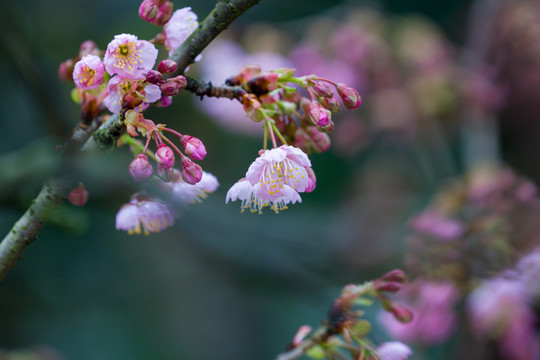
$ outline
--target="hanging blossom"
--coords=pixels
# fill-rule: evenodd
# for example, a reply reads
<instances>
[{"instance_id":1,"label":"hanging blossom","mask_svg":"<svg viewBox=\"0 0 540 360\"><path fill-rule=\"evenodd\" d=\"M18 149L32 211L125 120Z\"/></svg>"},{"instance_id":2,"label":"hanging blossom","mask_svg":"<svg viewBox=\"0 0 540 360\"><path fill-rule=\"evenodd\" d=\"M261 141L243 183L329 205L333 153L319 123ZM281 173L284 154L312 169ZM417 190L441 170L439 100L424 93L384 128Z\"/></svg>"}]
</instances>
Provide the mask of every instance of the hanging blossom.
<instances>
[{"instance_id":1,"label":"hanging blossom","mask_svg":"<svg viewBox=\"0 0 540 360\"><path fill-rule=\"evenodd\" d=\"M181 174L178 170L174 169L175 175L173 175L174 181L166 182L161 182L162 187L171 194L172 199L178 203L184 205L205 199L208 195L210 193L214 192L219 187L219 183L217 179L213 174L203 171L200 181L193 185L184 181Z\"/></svg>"},{"instance_id":2,"label":"hanging blossom","mask_svg":"<svg viewBox=\"0 0 540 360\"><path fill-rule=\"evenodd\" d=\"M198 18L196 14L191 11L191 7L184 7L186 8L179 9L175 11L170 19L164 27L165 42L164 40L165 47L169 50L169 57L195 30L199 24L197 20ZM200 55L194 60L200 59Z\"/></svg>"},{"instance_id":3,"label":"hanging blossom","mask_svg":"<svg viewBox=\"0 0 540 360\"><path fill-rule=\"evenodd\" d=\"M406 360L413 353L409 346L400 342L394 341L392 342L387 342L383 343L378 347L376 351L379 359L382 360Z\"/></svg>"},{"instance_id":4,"label":"hanging blossom","mask_svg":"<svg viewBox=\"0 0 540 360\"><path fill-rule=\"evenodd\" d=\"M135 79L139 79L144 77L148 71L152 69L155 63L158 53L158 51L152 43L144 40L139 40L135 35L127 34L115 35L113 40L108 44L106 52L104 56L104 64L106 70L111 76L117 74L123 78Z\"/></svg>"},{"instance_id":5,"label":"hanging blossom","mask_svg":"<svg viewBox=\"0 0 540 360\"><path fill-rule=\"evenodd\" d=\"M254 188L254 194L259 197L270 201L274 201L284 196L291 199L292 194L296 192L304 192L308 186L309 180L307 168L311 167L310 161L306 154L299 149L292 146L284 145L274 149L263 151L260 155L252 164L249 168L246 174L246 178Z\"/></svg>"},{"instance_id":6,"label":"hanging blossom","mask_svg":"<svg viewBox=\"0 0 540 360\"><path fill-rule=\"evenodd\" d=\"M279 214L279 211L287 209L287 204L292 203L301 202L301 197L297 192L288 187L288 191L282 192L282 196L272 200L265 199L256 195L254 189L254 188L246 178L241 179L230 188L226 196L226 202L240 200L241 202L241 212L247 209L253 212L257 212L261 214L263 208L268 207L275 212Z\"/></svg>"},{"instance_id":7,"label":"hanging blossom","mask_svg":"<svg viewBox=\"0 0 540 360\"><path fill-rule=\"evenodd\" d=\"M92 89L98 87L102 82L105 69L104 65L99 57L91 54L87 54L80 59L75 65L73 71L73 79L77 88L85 90Z\"/></svg>"},{"instance_id":8,"label":"hanging blossom","mask_svg":"<svg viewBox=\"0 0 540 360\"><path fill-rule=\"evenodd\" d=\"M108 94L103 101L108 110L115 114L119 114L123 105L129 108L144 109L148 104L153 103L161 99L162 93L159 86L145 82L143 78L137 79L123 78L120 76L116 75L109 81L107 86Z\"/></svg>"},{"instance_id":9,"label":"hanging blossom","mask_svg":"<svg viewBox=\"0 0 540 360\"><path fill-rule=\"evenodd\" d=\"M134 195L129 203L122 206L116 216L116 229L126 231L130 234L140 234L142 230L146 236L153 232L159 232L174 224L174 215L171 209L159 200L155 198L148 198L139 193Z\"/></svg>"}]
</instances>

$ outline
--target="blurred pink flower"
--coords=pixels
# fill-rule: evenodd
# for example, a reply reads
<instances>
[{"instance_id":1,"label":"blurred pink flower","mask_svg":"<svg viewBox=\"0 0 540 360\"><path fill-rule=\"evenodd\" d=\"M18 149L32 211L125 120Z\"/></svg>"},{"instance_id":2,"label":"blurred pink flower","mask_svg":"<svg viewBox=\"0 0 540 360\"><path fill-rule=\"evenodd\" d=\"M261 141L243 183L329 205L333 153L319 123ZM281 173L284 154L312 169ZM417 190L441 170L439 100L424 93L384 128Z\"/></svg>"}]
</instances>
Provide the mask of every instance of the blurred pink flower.
<instances>
[{"instance_id":1,"label":"blurred pink flower","mask_svg":"<svg viewBox=\"0 0 540 360\"><path fill-rule=\"evenodd\" d=\"M385 342L380 345L377 349L377 353L380 359L381 360L403 360L407 359L412 354L412 350L407 345L400 342Z\"/></svg>"},{"instance_id":2,"label":"blurred pink flower","mask_svg":"<svg viewBox=\"0 0 540 360\"><path fill-rule=\"evenodd\" d=\"M444 241L456 239L464 233L465 229L461 222L457 221L435 211L428 210L413 218L410 223L413 229L428 235L434 236Z\"/></svg>"},{"instance_id":3,"label":"blurred pink flower","mask_svg":"<svg viewBox=\"0 0 540 360\"><path fill-rule=\"evenodd\" d=\"M159 232L174 224L174 216L172 211L166 205L156 198L147 198L139 194L135 194L129 203L122 206L116 216L116 229L126 231L130 234L140 234L142 230L146 236L151 232Z\"/></svg>"},{"instance_id":4,"label":"blurred pink flower","mask_svg":"<svg viewBox=\"0 0 540 360\"><path fill-rule=\"evenodd\" d=\"M397 321L392 314L385 312L381 312L379 318L381 323L392 337L398 340L408 342L417 342L425 344L430 344L439 343L447 339L452 333L455 328L456 322L456 316L453 309L454 304L457 300L458 292L453 284L442 282L418 281L407 285L401 290L412 300L406 303L410 310L414 311L414 316L411 322L406 324Z\"/></svg>"},{"instance_id":5,"label":"blurred pink flower","mask_svg":"<svg viewBox=\"0 0 540 360\"><path fill-rule=\"evenodd\" d=\"M167 23L164 27L165 41L165 46L169 51L169 56L184 42L199 25L197 15L191 11L191 7L185 7L175 11Z\"/></svg>"},{"instance_id":6,"label":"blurred pink flower","mask_svg":"<svg viewBox=\"0 0 540 360\"><path fill-rule=\"evenodd\" d=\"M219 183L217 179L213 174L203 171L201 180L194 185L188 183L181 179L174 182L163 182L163 187L164 187L170 190L173 200L182 205L195 202L205 198L219 187Z\"/></svg>"}]
</instances>

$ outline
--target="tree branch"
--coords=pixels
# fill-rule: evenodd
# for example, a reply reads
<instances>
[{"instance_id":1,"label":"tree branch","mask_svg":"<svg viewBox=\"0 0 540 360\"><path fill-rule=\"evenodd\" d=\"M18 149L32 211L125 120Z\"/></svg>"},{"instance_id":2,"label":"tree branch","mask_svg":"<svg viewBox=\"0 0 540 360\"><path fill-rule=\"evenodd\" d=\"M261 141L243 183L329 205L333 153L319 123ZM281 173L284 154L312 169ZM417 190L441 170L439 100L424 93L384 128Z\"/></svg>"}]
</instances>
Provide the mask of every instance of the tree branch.
<instances>
[{"instance_id":1,"label":"tree branch","mask_svg":"<svg viewBox=\"0 0 540 360\"><path fill-rule=\"evenodd\" d=\"M187 83L185 90L189 91L202 98L204 96L220 98L238 99L240 102L243 95L248 92L241 87L237 86L226 86L228 85L215 86L210 82L199 81L199 80L186 76Z\"/></svg>"},{"instance_id":2,"label":"tree branch","mask_svg":"<svg viewBox=\"0 0 540 360\"><path fill-rule=\"evenodd\" d=\"M0 244L0 282L21 256L26 247L34 240L55 209L61 204L76 183L67 176L49 179L24 215L18 220ZM178 73L183 73L185 70L211 41L224 30L239 16L259 1L257 0L218 0L214 10L203 20L195 31L172 55L170 59L178 63ZM75 129L73 135L66 143L62 152L66 154L75 152L79 150L83 152L99 150L109 150L113 149L118 139L125 131L123 116L113 115L96 130L95 126L84 127L80 126ZM194 93L202 91L201 95L233 98L239 96L240 90L227 87L212 87L205 83L200 83L192 79L191 86ZM209 88L208 94L202 90L198 90L200 86Z\"/></svg>"}]
</instances>

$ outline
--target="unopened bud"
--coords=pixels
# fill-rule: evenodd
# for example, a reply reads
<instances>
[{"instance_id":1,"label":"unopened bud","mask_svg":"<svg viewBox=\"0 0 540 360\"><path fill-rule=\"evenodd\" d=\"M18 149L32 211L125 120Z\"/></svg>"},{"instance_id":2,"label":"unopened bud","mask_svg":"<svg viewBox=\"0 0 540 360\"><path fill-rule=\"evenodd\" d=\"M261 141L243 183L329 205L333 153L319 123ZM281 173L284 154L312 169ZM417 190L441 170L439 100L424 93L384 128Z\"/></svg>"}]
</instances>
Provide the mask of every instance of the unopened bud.
<instances>
[{"instance_id":1,"label":"unopened bud","mask_svg":"<svg viewBox=\"0 0 540 360\"><path fill-rule=\"evenodd\" d=\"M406 282L407 281L407 277L404 271L399 269L395 269L383 275L380 279L384 281L393 282L397 282L402 284Z\"/></svg>"},{"instance_id":2,"label":"unopened bud","mask_svg":"<svg viewBox=\"0 0 540 360\"><path fill-rule=\"evenodd\" d=\"M323 127L327 125L331 118L331 112L323 107L319 102L313 101L309 104L308 111L308 116L311 121L316 125Z\"/></svg>"},{"instance_id":3,"label":"unopened bud","mask_svg":"<svg viewBox=\"0 0 540 360\"><path fill-rule=\"evenodd\" d=\"M311 126L306 129L306 131L310 138L315 151L318 152L324 152L330 149L331 144L330 137L325 133L320 132L316 127Z\"/></svg>"},{"instance_id":4,"label":"unopened bud","mask_svg":"<svg viewBox=\"0 0 540 360\"><path fill-rule=\"evenodd\" d=\"M401 305L395 304L394 305L389 311L393 314L396 319L402 323L407 323L411 322L414 316L412 312Z\"/></svg>"},{"instance_id":5,"label":"unopened bud","mask_svg":"<svg viewBox=\"0 0 540 360\"><path fill-rule=\"evenodd\" d=\"M403 284L396 282L387 282L381 281L377 282L377 280L374 284L374 286L377 291L384 292L396 292L400 290L402 288Z\"/></svg>"},{"instance_id":6,"label":"unopened bud","mask_svg":"<svg viewBox=\"0 0 540 360\"><path fill-rule=\"evenodd\" d=\"M161 61L158 65L158 72L163 73L161 74L171 73L175 72L177 69L177 63L174 61L166 59L166 60Z\"/></svg>"},{"instance_id":7,"label":"unopened bud","mask_svg":"<svg viewBox=\"0 0 540 360\"><path fill-rule=\"evenodd\" d=\"M186 154L191 158L195 160L202 160L206 156L207 152L203 143L200 139L187 135L181 136L181 142L184 147Z\"/></svg>"},{"instance_id":8,"label":"unopened bud","mask_svg":"<svg viewBox=\"0 0 540 360\"><path fill-rule=\"evenodd\" d=\"M146 82L153 84L159 84L162 80L161 72L153 70L149 70L146 75Z\"/></svg>"},{"instance_id":9,"label":"unopened bud","mask_svg":"<svg viewBox=\"0 0 540 360\"><path fill-rule=\"evenodd\" d=\"M197 184L201 180L202 176L202 168L186 157L183 157L181 162L182 168L182 179L187 183L193 185Z\"/></svg>"},{"instance_id":10,"label":"unopened bud","mask_svg":"<svg viewBox=\"0 0 540 360\"><path fill-rule=\"evenodd\" d=\"M135 181L142 181L148 178L152 175L153 171L152 166L148 160L148 157L144 154L140 154L129 164L129 172L132 177Z\"/></svg>"},{"instance_id":11,"label":"unopened bud","mask_svg":"<svg viewBox=\"0 0 540 360\"><path fill-rule=\"evenodd\" d=\"M155 104L156 106L161 107L167 107L171 105L172 103L172 97L168 96L162 96Z\"/></svg>"},{"instance_id":12,"label":"unopened bud","mask_svg":"<svg viewBox=\"0 0 540 360\"><path fill-rule=\"evenodd\" d=\"M168 146L164 144L161 144L157 150L156 153L156 157L159 161L162 168L166 169L170 169L174 166L175 158L174 151Z\"/></svg>"},{"instance_id":13,"label":"unopened bud","mask_svg":"<svg viewBox=\"0 0 540 360\"><path fill-rule=\"evenodd\" d=\"M253 94L247 94L242 97L242 103L247 116L254 121L258 122L263 120L264 116L262 115L260 110L262 105L257 99L257 97Z\"/></svg>"},{"instance_id":14,"label":"unopened bud","mask_svg":"<svg viewBox=\"0 0 540 360\"><path fill-rule=\"evenodd\" d=\"M155 18L152 22L154 24L159 26L163 26L164 25L168 22L172 15L174 6L173 5L172 1L166 0L159 6L157 14Z\"/></svg>"},{"instance_id":15,"label":"unopened bud","mask_svg":"<svg viewBox=\"0 0 540 360\"><path fill-rule=\"evenodd\" d=\"M168 96L174 96L178 94L179 90L179 86L176 82L172 81L172 82L167 81L167 82L161 84L160 87L161 90L163 95Z\"/></svg>"},{"instance_id":16,"label":"unopened bud","mask_svg":"<svg viewBox=\"0 0 540 360\"><path fill-rule=\"evenodd\" d=\"M266 94L270 91L276 88L276 84L278 80L279 75L275 73L269 73L255 77L248 81L247 86L248 90L256 95L261 95Z\"/></svg>"},{"instance_id":17,"label":"unopened bud","mask_svg":"<svg viewBox=\"0 0 540 360\"><path fill-rule=\"evenodd\" d=\"M317 81L313 87L318 96L329 98L333 97L334 93L334 89L329 83L321 81Z\"/></svg>"},{"instance_id":18,"label":"unopened bud","mask_svg":"<svg viewBox=\"0 0 540 360\"><path fill-rule=\"evenodd\" d=\"M70 203L73 205L81 207L81 206L85 205L88 199L88 191L87 191L82 183L71 191L68 197Z\"/></svg>"},{"instance_id":19,"label":"unopened bud","mask_svg":"<svg viewBox=\"0 0 540 360\"><path fill-rule=\"evenodd\" d=\"M361 103L361 98L357 91L351 87L350 87L345 84L341 83L337 85L337 89L338 93L342 99L344 104L347 108L352 109L358 108Z\"/></svg>"},{"instance_id":20,"label":"unopened bud","mask_svg":"<svg viewBox=\"0 0 540 360\"><path fill-rule=\"evenodd\" d=\"M297 128L294 134L294 140L293 144L294 146L299 148L303 151L307 153L311 152L308 148L308 143L312 142L308 134L301 128Z\"/></svg>"},{"instance_id":21,"label":"unopened bud","mask_svg":"<svg viewBox=\"0 0 540 360\"><path fill-rule=\"evenodd\" d=\"M80 44L79 55L81 58L89 54L95 55L99 55L99 50L97 45L94 41L90 40L87 40Z\"/></svg>"},{"instance_id":22,"label":"unopened bud","mask_svg":"<svg viewBox=\"0 0 540 360\"><path fill-rule=\"evenodd\" d=\"M335 97L332 97L323 99L324 101L324 106L330 111L335 114L336 113L341 109L341 102Z\"/></svg>"},{"instance_id":23,"label":"unopened bud","mask_svg":"<svg viewBox=\"0 0 540 360\"><path fill-rule=\"evenodd\" d=\"M60 80L68 82L69 81L73 81L73 72L75 63L72 58L67 60L61 63L58 69L58 76Z\"/></svg>"},{"instance_id":24,"label":"unopened bud","mask_svg":"<svg viewBox=\"0 0 540 360\"><path fill-rule=\"evenodd\" d=\"M158 13L158 5L156 0L144 0L141 4L139 8L139 16L143 19L148 22L153 22L153 21Z\"/></svg>"},{"instance_id":25,"label":"unopened bud","mask_svg":"<svg viewBox=\"0 0 540 360\"><path fill-rule=\"evenodd\" d=\"M181 75L179 75L166 80L169 82L174 82L178 84L179 88L180 89L184 89L187 85L187 81L185 77Z\"/></svg>"}]
</instances>

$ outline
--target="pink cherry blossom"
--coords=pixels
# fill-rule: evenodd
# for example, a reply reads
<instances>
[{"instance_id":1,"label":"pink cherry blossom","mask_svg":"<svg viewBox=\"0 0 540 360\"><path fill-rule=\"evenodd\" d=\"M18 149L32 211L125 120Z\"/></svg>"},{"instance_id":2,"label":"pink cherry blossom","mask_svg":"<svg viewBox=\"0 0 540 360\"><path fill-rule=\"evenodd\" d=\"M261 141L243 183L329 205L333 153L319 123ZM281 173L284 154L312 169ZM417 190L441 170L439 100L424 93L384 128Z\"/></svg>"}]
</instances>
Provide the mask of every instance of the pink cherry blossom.
<instances>
[{"instance_id":1,"label":"pink cherry blossom","mask_svg":"<svg viewBox=\"0 0 540 360\"><path fill-rule=\"evenodd\" d=\"M161 91L158 85L148 84L140 79L136 80L127 78L123 78L117 75L109 80L108 86L108 93L103 102L106 107L114 114L119 114L124 100L124 96L130 94L135 100L142 100L142 104L141 107L148 106L148 104L153 103L161 99ZM141 94L144 98L140 99ZM139 109L138 105L135 109Z\"/></svg>"},{"instance_id":2,"label":"pink cherry blossom","mask_svg":"<svg viewBox=\"0 0 540 360\"><path fill-rule=\"evenodd\" d=\"M84 90L95 88L99 86L102 82L105 69L104 65L99 57L95 55L88 54L82 57L75 65L73 71L73 79L77 87Z\"/></svg>"},{"instance_id":3,"label":"pink cherry blossom","mask_svg":"<svg viewBox=\"0 0 540 360\"><path fill-rule=\"evenodd\" d=\"M165 42L165 46L169 51L169 56L181 45L198 26L197 15L191 11L191 7L185 7L175 11L172 16L164 27Z\"/></svg>"},{"instance_id":4,"label":"pink cherry blossom","mask_svg":"<svg viewBox=\"0 0 540 360\"><path fill-rule=\"evenodd\" d=\"M293 191L304 192L309 185L309 180L306 167L311 167L310 161L305 153L299 149L288 145L283 146L269 150L263 151L261 155L253 162L246 173L246 177L254 189L254 194L258 197L270 201L274 201L284 196L290 198Z\"/></svg>"},{"instance_id":5,"label":"pink cherry blossom","mask_svg":"<svg viewBox=\"0 0 540 360\"><path fill-rule=\"evenodd\" d=\"M159 200L155 198L147 198L139 194L135 194L129 203L122 206L116 216L116 229L126 231L130 234L140 234L142 230L146 236L151 232L159 232L170 226L174 223L174 215L171 209Z\"/></svg>"},{"instance_id":6,"label":"pink cherry blossom","mask_svg":"<svg viewBox=\"0 0 540 360\"><path fill-rule=\"evenodd\" d=\"M243 178L232 186L227 193L226 198L226 202L240 200L241 202L241 211L248 209L252 212L258 212L260 215L265 207L270 207L270 209L277 213L282 210L287 209L287 204L292 203L301 202L301 198L298 193L288 186L284 186L284 191L282 191L280 197L270 200L260 197L255 194L254 188L247 179Z\"/></svg>"},{"instance_id":7,"label":"pink cherry blossom","mask_svg":"<svg viewBox=\"0 0 540 360\"><path fill-rule=\"evenodd\" d=\"M105 69L111 76L117 74L123 78L139 79L144 77L147 71L153 68L158 54L158 51L152 43L144 40L139 40L136 36L128 34L116 35L108 45L104 58Z\"/></svg>"},{"instance_id":8,"label":"pink cherry blossom","mask_svg":"<svg viewBox=\"0 0 540 360\"><path fill-rule=\"evenodd\" d=\"M381 360L405 360L413 353L409 346L400 342L386 342L382 344L377 348L377 353L380 359Z\"/></svg>"}]
</instances>

